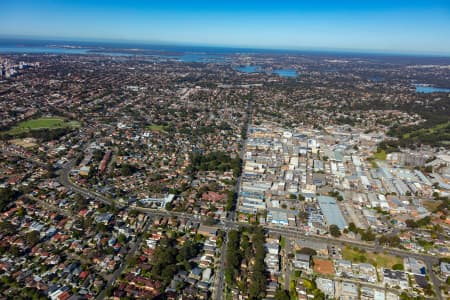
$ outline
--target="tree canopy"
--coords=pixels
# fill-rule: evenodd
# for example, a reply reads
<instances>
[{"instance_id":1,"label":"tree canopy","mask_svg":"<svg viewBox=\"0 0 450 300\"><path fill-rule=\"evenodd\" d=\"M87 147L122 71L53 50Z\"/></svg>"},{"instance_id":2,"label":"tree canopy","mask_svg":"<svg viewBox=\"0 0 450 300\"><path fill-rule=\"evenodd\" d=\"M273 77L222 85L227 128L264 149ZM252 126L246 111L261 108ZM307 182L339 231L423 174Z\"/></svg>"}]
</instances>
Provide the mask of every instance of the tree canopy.
<instances>
[{"instance_id":1,"label":"tree canopy","mask_svg":"<svg viewBox=\"0 0 450 300\"><path fill-rule=\"evenodd\" d=\"M337 237L341 236L341 232L338 226L334 224L330 225L329 229L330 233L333 237Z\"/></svg>"},{"instance_id":2,"label":"tree canopy","mask_svg":"<svg viewBox=\"0 0 450 300\"><path fill-rule=\"evenodd\" d=\"M19 193L9 188L0 188L0 211L4 211L8 206L10 203L17 199Z\"/></svg>"},{"instance_id":3,"label":"tree canopy","mask_svg":"<svg viewBox=\"0 0 450 300\"><path fill-rule=\"evenodd\" d=\"M205 171L220 171L224 172L227 171L232 170L235 176L239 176L242 160L238 157L232 158L224 152L216 151L205 155L201 154L195 153L191 155L191 164L189 168L190 172Z\"/></svg>"}]
</instances>

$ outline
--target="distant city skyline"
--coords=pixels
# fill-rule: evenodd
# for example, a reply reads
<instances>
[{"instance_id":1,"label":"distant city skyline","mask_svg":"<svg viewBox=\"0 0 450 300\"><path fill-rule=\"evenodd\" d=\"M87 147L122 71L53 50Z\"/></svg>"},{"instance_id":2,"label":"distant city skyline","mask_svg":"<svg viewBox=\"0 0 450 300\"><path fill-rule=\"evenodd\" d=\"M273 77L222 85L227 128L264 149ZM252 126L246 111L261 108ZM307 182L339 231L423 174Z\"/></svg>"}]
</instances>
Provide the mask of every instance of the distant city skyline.
<instances>
[{"instance_id":1,"label":"distant city skyline","mask_svg":"<svg viewBox=\"0 0 450 300\"><path fill-rule=\"evenodd\" d=\"M446 1L324 1L318 3L299 1L246 1L242 3L238 1L147 1L90 1L82 0L71 3L64 1L35 1L25 0L2 3L0 11L0 36L17 37L74 39L81 40L100 40L157 43L192 44L199 45L256 48L311 50L317 49L365 51L403 53L450 54L450 3Z\"/></svg>"}]
</instances>

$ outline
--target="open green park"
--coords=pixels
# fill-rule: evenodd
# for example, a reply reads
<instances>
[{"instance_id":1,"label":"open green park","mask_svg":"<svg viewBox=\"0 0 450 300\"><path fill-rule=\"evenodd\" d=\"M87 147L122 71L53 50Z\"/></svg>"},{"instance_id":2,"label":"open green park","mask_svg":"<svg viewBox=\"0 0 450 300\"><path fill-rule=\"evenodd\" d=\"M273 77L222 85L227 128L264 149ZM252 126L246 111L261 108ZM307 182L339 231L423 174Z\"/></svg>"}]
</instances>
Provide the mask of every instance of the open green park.
<instances>
[{"instance_id":1,"label":"open green park","mask_svg":"<svg viewBox=\"0 0 450 300\"><path fill-rule=\"evenodd\" d=\"M347 246L342 249L342 253L343 259L349 260L356 263L360 262L365 263L369 263L374 265L378 267L392 268L394 265L398 265L403 263L402 258L383 253L377 253L354 248Z\"/></svg>"},{"instance_id":2,"label":"open green park","mask_svg":"<svg viewBox=\"0 0 450 300\"><path fill-rule=\"evenodd\" d=\"M49 129L49 130L53 129L68 128L80 127L80 123L76 121L68 121L62 118L52 117L43 117L24 121L19 123L15 126L9 130L4 132L4 133L12 136L17 135L35 130Z\"/></svg>"},{"instance_id":3,"label":"open green park","mask_svg":"<svg viewBox=\"0 0 450 300\"><path fill-rule=\"evenodd\" d=\"M145 128L154 132L161 132L166 131L166 130L168 126L164 125L160 125L152 124L154 125L150 125Z\"/></svg>"}]
</instances>

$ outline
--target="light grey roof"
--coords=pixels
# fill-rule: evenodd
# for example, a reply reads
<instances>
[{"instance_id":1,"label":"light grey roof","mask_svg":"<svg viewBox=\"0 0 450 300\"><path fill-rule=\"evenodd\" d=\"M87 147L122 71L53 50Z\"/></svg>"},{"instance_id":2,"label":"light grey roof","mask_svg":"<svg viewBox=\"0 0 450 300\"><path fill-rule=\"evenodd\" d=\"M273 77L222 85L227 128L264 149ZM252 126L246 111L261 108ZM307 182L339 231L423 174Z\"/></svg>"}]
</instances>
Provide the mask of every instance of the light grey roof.
<instances>
[{"instance_id":1,"label":"light grey roof","mask_svg":"<svg viewBox=\"0 0 450 300\"><path fill-rule=\"evenodd\" d=\"M318 199L319 205L328 225L337 225L341 230L347 227L347 224L342 214L340 209L337 204L335 198L327 196L319 196Z\"/></svg>"}]
</instances>

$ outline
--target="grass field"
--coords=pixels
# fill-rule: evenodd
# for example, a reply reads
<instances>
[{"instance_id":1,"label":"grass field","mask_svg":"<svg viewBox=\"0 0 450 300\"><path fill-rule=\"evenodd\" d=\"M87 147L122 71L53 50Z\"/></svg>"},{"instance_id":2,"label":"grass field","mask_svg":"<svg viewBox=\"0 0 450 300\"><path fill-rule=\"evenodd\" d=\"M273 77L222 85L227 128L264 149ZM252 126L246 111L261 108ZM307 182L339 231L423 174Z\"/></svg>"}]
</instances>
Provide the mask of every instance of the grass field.
<instances>
[{"instance_id":1,"label":"grass field","mask_svg":"<svg viewBox=\"0 0 450 300\"><path fill-rule=\"evenodd\" d=\"M411 138L417 137L423 135L430 135L443 133L448 132L448 131L450 127L450 122L446 122L448 123L442 123L430 128L424 128L408 133L403 134L402 138L406 139Z\"/></svg>"},{"instance_id":2,"label":"grass field","mask_svg":"<svg viewBox=\"0 0 450 300\"><path fill-rule=\"evenodd\" d=\"M81 124L75 121L67 122L61 118L55 118L44 117L40 118L34 119L21 122L5 133L13 135L18 134L25 132L29 132L30 130L47 129L53 129L69 127L77 127Z\"/></svg>"},{"instance_id":3,"label":"grass field","mask_svg":"<svg viewBox=\"0 0 450 300\"><path fill-rule=\"evenodd\" d=\"M343 259L349 260L353 262L366 262L377 266L378 267L392 268L393 265L398 264L402 264L403 262L401 258L386 254L381 253L365 252L359 251L361 250L356 250L350 247L344 247L342 250Z\"/></svg>"},{"instance_id":4,"label":"grass field","mask_svg":"<svg viewBox=\"0 0 450 300\"><path fill-rule=\"evenodd\" d=\"M377 160L386 160L387 153L383 150L382 150L379 152L374 153L373 158Z\"/></svg>"},{"instance_id":5,"label":"grass field","mask_svg":"<svg viewBox=\"0 0 450 300\"><path fill-rule=\"evenodd\" d=\"M168 126L162 125L150 125L145 128L155 132L159 132L166 131L167 127Z\"/></svg>"}]
</instances>

